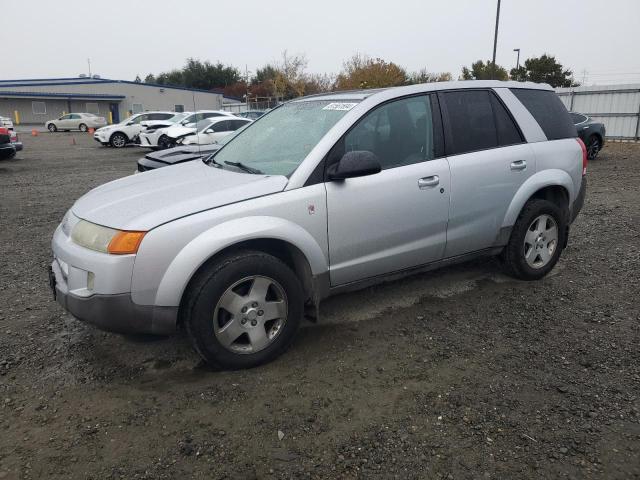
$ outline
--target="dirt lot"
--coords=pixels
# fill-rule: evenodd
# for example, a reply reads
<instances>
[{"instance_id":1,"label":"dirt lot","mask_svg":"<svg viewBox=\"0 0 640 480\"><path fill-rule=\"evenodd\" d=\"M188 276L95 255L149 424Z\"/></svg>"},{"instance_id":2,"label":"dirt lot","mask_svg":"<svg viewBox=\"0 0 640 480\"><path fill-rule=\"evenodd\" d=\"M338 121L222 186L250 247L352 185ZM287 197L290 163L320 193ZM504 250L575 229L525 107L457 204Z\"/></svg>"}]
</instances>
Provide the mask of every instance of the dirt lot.
<instances>
[{"instance_id":1,"label":"dirt lot","mask_svg":"<svg viewBox=\"0 0 640 480\"><path fill-rule=\"evenodd\" d=\"M295 478L470 478L640 478L640 283L640 145L610 144L589 167L589 192L583 212L573 227L569 246L552 275L537 283L523 283L503 276L496 260L480 261L330 300L322 307L324 321L304 329L289 353L267 366L244 372L215 372L202 367L182 333L168 339L133 338L104 333L71 318L52 300L46 277L52 231L75 199L94 186L131 173L141 152L133 148L120 151L100 147L85 134L23 136L25 149L16 160L0 162L0 479L79 478L206 478L210 479Z\"/></svg>"}]
</instances>

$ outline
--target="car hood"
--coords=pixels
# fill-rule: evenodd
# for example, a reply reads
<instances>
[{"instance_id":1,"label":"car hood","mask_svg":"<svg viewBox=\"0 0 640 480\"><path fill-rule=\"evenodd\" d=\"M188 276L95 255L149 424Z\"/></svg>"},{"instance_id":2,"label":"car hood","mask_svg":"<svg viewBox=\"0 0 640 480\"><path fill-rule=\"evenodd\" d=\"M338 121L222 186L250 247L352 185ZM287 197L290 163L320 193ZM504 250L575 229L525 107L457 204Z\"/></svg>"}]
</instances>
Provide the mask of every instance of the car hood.
<instances>
[{"instance_id":1,"label":"car hood","mask_svg":"<svg viewBox=\"0 0 640 480\"><path fill-rule=\"evenodd\" d=\"M194 127L179 126L175 125L177 126L172 126L168 128L164 133L170 137L176 138L196 132L196 128Z\"/></svg>"},{"instance_id":2,"label":"car hood","mask_svg":"<svg viewBox=\"0 0 640 480\"><path fill-rule=\"evenodd\" d=\"M97 131L105 132L115 130L123 127L127 124L123 123L117 123L119 124L114 124L102 127L96 130Z\"/></svg>"},{"instance_id":3,"label":"car hood","mask_svg":"<svg viewBox=\"0 0 640 480\"><path fill-rule=\"evenodd\" d=\"M207 165L200 161L185 163L168 168L162 168L110 182L92 190L76 201L71 211L78 217L97 224L121 230L141 230L146 231L169 221L198 212L245 200L279 192L285 188L288 180L283 176L255 175L224 170Z\"/></svg>"},{"instance_id":4,"label":"car hood","mask_svg":"<svg viewBox=\"0 0 640 480\"><path fill-rule=\"evenodd\" d=\"M149 153L144 157L147 159L168 164L175 164L203 157L216 151L221 147L217 144L205 145L201 146L197 145L185 145L169 149Z\"/></svg>"}]
</instances>

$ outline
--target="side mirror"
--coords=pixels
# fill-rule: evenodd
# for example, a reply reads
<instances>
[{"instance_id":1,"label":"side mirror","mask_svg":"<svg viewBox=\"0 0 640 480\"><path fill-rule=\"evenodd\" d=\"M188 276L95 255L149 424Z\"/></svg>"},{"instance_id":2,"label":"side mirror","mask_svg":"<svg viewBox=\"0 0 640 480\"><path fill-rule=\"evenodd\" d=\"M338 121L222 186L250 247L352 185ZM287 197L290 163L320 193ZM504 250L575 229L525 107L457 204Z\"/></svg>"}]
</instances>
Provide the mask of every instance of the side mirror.
<instances>
[{"instance_id":1,"label":"side mirror","mask_svg":"<svg viewBox=\"0 0 640 480\"><path fill-rule=\"evenodd\" d=\"M344 180L348 178L367 176L381 172L381 166L378 158L373 152L362 150L364 151L353 151L345 153L339 162L332 164L327 170L329 180Z\"/></svg>"},{"instance_id":2,"label":"side mirror","mask_svg":"<svg viewBox=\"0 0 640 480\"><path fill-rule=\"evenodd\" d=\"M207 128L209 129L206 129L204 133L208 134L213 133L215 133L215 130L211 128Z\"/></svg>"}]
</instances>

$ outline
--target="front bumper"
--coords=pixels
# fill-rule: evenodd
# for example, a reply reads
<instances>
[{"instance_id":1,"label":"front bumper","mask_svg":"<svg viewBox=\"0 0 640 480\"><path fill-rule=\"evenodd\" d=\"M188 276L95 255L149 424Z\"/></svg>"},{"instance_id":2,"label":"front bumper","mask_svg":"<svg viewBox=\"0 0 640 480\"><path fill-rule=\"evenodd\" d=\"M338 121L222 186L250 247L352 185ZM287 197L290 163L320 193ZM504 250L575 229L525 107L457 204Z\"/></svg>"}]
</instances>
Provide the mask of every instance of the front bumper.
<instances>
[{"instance_id":1,"label":"front bumper","mask_svg":"<svg viewBox=\"0 0 640 480\"><path fill-rule=\"evenodd\" d=\"M93 136L95 140L104 145L109 143L109 135L99 131L96 131Z\"/></svg>"},{"instance_id":2,"label":"front bumper","mask_svg":"<svg viewBox=\"0 0 640 480\"><path fill-rule=\"evenodd\" d=\"M56 283L54 287L56 301L75 318L95 326L103 330L118 333L141 333L167 335L175 331L178 307L162 307L139 305L132 302L130 294L96 295L85 298L66 293Z\"/></svg>"},{"instance_id":3,"label":"front bumper","mask_svg":"<svg viewBox=\"0 0 640 480\"><path fill-rule=\"evenodd\" d=\"M23 150L23 143L21 142L13 142L12 144L15 148L17 152Z\"/></svg>"},{"instance_id":4,"label":"front bumper","mask_svg":"<svg viewBox=\"0 0 640 480\"><path fill-rule=\"evenodd\" d=\"M135 304L131 298L131 280L135 255L111 255L95 252L75 244L63 231L60 225L54 234L52 243L53 259L49 272L50 285L57 301L73 316L104 330L121 333L138 333L169 334L175 331L178 310L178 306L164 307Z\"/></svg>"}]
</instances>

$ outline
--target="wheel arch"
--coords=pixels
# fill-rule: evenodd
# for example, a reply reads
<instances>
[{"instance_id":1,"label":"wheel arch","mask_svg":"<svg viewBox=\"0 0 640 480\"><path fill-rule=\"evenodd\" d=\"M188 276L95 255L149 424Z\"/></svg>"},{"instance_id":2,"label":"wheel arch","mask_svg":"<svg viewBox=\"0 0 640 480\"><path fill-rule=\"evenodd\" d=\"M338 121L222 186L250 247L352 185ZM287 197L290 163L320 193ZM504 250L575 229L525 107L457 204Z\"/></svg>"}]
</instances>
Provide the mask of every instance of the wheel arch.
<instances>
[{"instance_id":1,"label":"wheel arch","mask_svg":"<svg viewBox=\"0 0 640 480\"><path fill-rule=\"evenodd\" d=\"M512 227L515 223L520 213L528 201L533 198L542 198L553 202L562 208L569 212L571 203L575 197L573 181L567 172L560 170L551 169L540 172L527 179L514 196L508 208L503 221L502 227Z\"/></svg>"},{"instance_id":2,"label":"wheel arch","mask_svg":"<svg viewBox=\"0 0 640 480\"><path fill-rule=\"evenodd\" d=\"M113 137L113 136L119 133L123 135L124 135L128 142L130 139L128 135L124 132L120 130L116 130L109 135L109 141L110 143Z\"/></svg>"},{"instance_id":3,"label":"wheel arch","mask_svg":"<svg viewBox=\"0 0 640 480\"><path fill-rule=\"evenodd\" d=\"M177 320L179 326L184 318L186 301L191 284L197 279L199 274L205 271L217 262L221 258L239 251L257 251L266 253L277 258L287 265L299 279L305 294L305 304L314 305L318 303L311 267L304 253L294 244L284 240L276 238L265 237L247 240L232 244L216 252L204 262L193 274L185 286L180 301Z\"/></svg>"},{"instance_id":4,"label":"wheel arch","mask_svg":"<svg viewBox=\"0 0 640 480\"><path fill-rule=\"evenodd\" d=\"M318 294L314 279L327 278L328 264L323 249L315 240L311 234L298 225L283 219L271 217L249 217L225 222L202 233L187 244L175 257L165 272L156 292L155 305L180 306L190 284L197 275L222 256L235 251L244 250L255 250L268 253L278 258L288 265L300 279L307 298L317 302Z\"/></svg>"}]
</instances>

